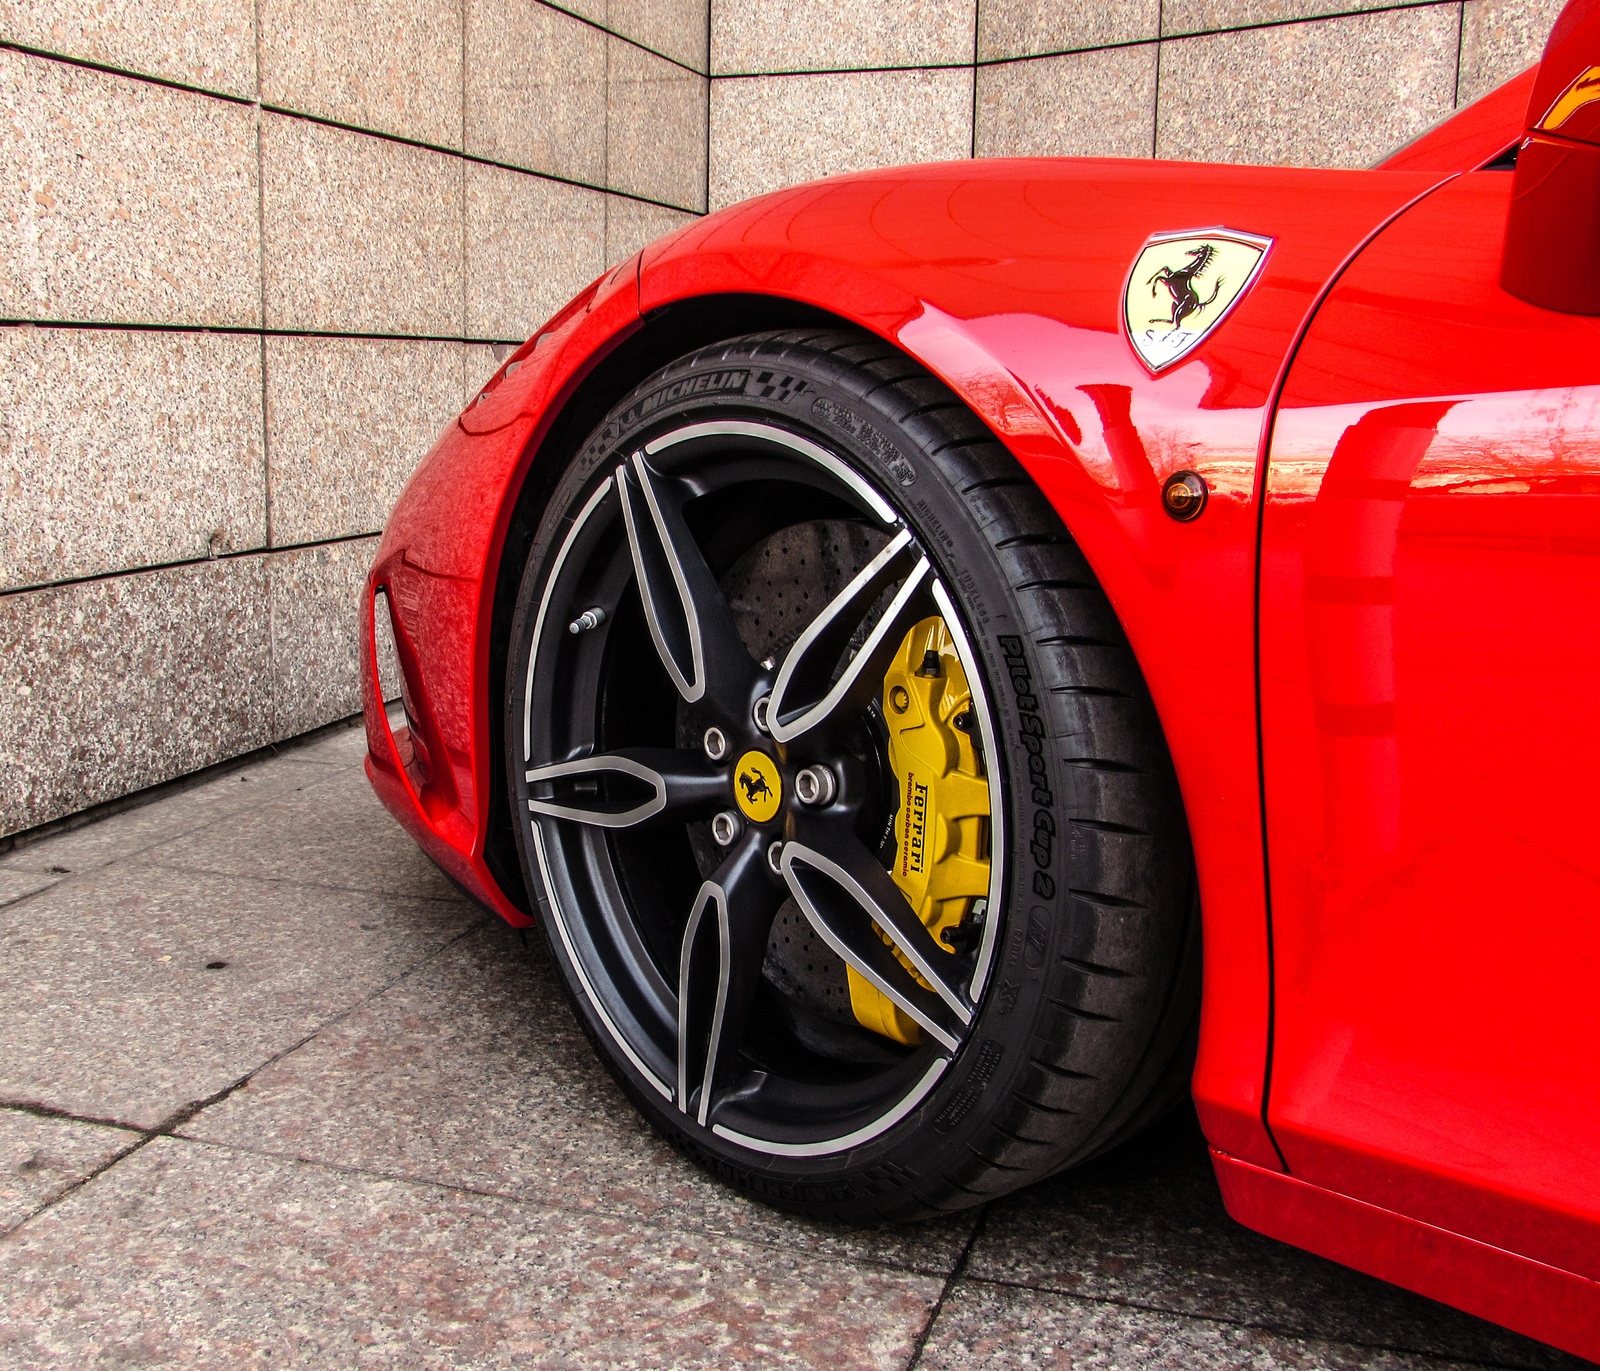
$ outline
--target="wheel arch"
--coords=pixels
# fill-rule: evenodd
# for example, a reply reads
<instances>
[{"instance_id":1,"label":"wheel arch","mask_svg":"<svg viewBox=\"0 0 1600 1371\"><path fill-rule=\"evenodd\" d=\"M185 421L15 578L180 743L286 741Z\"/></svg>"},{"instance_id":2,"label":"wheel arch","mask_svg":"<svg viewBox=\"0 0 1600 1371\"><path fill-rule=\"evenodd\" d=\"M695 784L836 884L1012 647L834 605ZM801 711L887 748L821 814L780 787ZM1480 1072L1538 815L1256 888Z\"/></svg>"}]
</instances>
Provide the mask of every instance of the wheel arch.
<instances>
[{"instance_id":1,"label":"wheel arch","mask_svg":"<svg viewBox=\"0 0 1600 1371\"><path fill-rule=\"evenodd\" d=\"M1251 428L1249 476L1211 503L1209 517L1236 564L1176 619L1172 534L1181 528L1160 514L1148 463L1134 492L1089 469L1081 439L1085 425L1024 378L1025 370L981 328L860 268L813 258L813 271L786 295L753 290L693 291L655 303L642 291L639 323L594 364L554 416L540 425L514 503L494 580L487 697L494 785L486 807L485 862L498 879L518 890L510 801L502 771L505 644L520 572L548 492L568 453L634 384L665 363L696 348L763 329L815 325L865 328L941 378L1023 465L1087 556L1128 636L1177 771L1199 872L1204 933L1203 1030L1196 1096L1213 1145L1263 1165L1278 1166L1260 1119L1268 1009L1264 876L1258 826L1252 664L1238 654L1220 665L1194 658L1199 625L1212 613L1233 621L1213 636L1216 642L1248 643L1250 566L1253 550L1255 428ZM1109 347L1126 348L1117 335L1046 319L1054 340L1081 349L1087 377L1106 374ZM1138 386L1121 386L1122 396L1086 411L1100 455L1115 445L1116 405L1126 427L1128 400ZM1192 687L1198 673L1213 690L1208 698ZM1218 713L1228 716L1226 732L1211 726Z\"/></svg>"},{"instance_id":2,"label":"wheel arch","mask_svg":"<svg viewBox=\"0 0 1600 1371\"><path fill-rule=\"evenodd\" d=\"M521 483L511 498L489 606L488 671L483 687L490 730L490 792L485 801L484 861L509 899L523 907L508 780L497 760L503 753L508 640L524 563L550 494L570 458L610 409L640 381L681 355L752 333L785 328L844 328L868 331L938 377L1023 464L1080 545L1097 508L1105 521L1114 518L1107 493L1097 487L1060 420L1003 363L948 315L922 301L883 299L880 281L876 301L900 327L886 329L879 319L832 310L790 296L734 291L686 296L642 313L636 327L614 342L531 438ZM1042 436L1049 445L1056 491L1063 485L1063 466L1075 470L1065 483L1090 496L1064 505L1039 478L1037 442ZM1117 582L1137 571L1130 563L1089 556L1124 629L1130 629L1118 605ZM1156 702L1165 742L1177 761L1174 743ZM1128 633L1140 671L1149 679L1134 634ZM1026 446L1013 441L1020 431L1034 441Z\"/></svg>"}]
</instances>

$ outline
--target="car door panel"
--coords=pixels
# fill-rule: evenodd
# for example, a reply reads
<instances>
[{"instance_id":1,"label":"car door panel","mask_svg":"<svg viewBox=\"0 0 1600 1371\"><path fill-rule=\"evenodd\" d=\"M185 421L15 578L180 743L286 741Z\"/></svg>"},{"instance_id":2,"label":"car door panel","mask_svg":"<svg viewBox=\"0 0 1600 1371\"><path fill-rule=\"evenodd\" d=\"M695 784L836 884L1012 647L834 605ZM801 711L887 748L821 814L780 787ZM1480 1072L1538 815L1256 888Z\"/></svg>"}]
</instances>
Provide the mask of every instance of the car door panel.
<instances>
[{"instance_id":1,"label":"car door panel","mask_svg":"<svg viewBox=\"0 0 1600 1371\"><path fill-rule=\"evenodd\" d=\"M1589 726L1600 670L1600 320L1535 308L1497 285L1511 174L1480 171L1449 182L1384 231L1332 289L1295 358L1275 424L1263 517L1260 619L1263 750L1274 947L1275 1012L1268 1120L1293 1176L1572 1271L1600 1277L1600 733Z\"/></svg>"}]
</instances>

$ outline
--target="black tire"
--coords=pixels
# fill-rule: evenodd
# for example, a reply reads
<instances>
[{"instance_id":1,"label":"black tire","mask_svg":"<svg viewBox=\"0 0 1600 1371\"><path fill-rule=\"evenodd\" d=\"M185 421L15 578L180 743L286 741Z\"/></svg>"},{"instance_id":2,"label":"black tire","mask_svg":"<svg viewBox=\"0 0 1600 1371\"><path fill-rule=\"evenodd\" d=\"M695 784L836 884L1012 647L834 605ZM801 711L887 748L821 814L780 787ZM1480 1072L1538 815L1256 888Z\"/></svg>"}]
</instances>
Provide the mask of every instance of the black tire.
<instances>
[{"instance_id":1,"label":"black tire","mask_svg":"<svg viewBox=\"0 0 1600 1371\"><path fill-rule=\"evenodd\" d=\"M1013 457L940 381L883 341L855 331L810 329L751 335L700 350L665 367L626 395L578 451L553 493L527 560L508 654L507 767L527 883L579 1019L624 1090L658 1130L728 1184L787 1209L854 1222L910 1219L971 1206L1091 1158L1153 1120L1187 1090L1198 1007L1198 912L1190 844L1173 770L1143 678L1104 592L1056 513ZM791 797L798 770L827 728L841 790L816 853L891 833L879 856L902 843L881 760L884 702L837 707L809 734L763 746L785 806L766 825L730 807L732 846L715 847L705 819L732 791L728 768L694 753L708 719L734 718L746 691L771 691L777 729L811 718L800 681L824 649L789 646L845 572L793 554L791 543L864 563L907 533L905 558L924 555L955 654L947 674L975 676L972 709L958 718L989 781L992 896L968 905L949 957L918 984L945 993L916 1000L891 967L876 974L927 1013L906 1047L828 1013L834 943L872 961L857 932L871 900L809 860L813 815ZM693 565L698 552L725 602L734 585L742 650L713 651L725 628ZM754 976L745 915L788 893ZM750 577L778 565L796 573L753 613ZM774 430L823 449L840 468L789 458ZM765 895L746 849L791 861ZM896 561L876 608L919 573ZM851 640L876 672L871 613ZM592 605L606 611L598 628L566 630ZM783 666L752 664L772 642ZM765 786L756 762L743 784ZM666 575L681 564L690 590Z\"/></svg>"}]
</instances>

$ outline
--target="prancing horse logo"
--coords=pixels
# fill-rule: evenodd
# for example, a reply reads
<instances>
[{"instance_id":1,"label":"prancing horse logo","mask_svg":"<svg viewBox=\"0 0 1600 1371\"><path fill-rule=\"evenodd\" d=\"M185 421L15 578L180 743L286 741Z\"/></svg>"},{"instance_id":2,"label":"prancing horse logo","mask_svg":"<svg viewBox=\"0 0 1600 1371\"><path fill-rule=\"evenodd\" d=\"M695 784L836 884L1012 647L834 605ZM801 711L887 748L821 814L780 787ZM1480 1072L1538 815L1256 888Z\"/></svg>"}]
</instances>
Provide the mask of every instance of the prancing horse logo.
<instances>
[{"instance_id":1,"label":"prancing horse logo","mask_svg":"<svg viewBox=\"0 0 1600 1371\"><path fill-rule=\"evenodd\" d=\"M1203 274L1213 262L1217 254L1217 248L1208 242L1188 252L1189 264L1177 270L1163 264L1149 279L1151 297L1155 297L1160 286L1165 286L1171 298L1170 317L1150 319L1150 323L1167 323L1174 328L1181 326L1188 317L1214 303L1226 282L1225 278L1218 278L1209 299L1201 301L1193 282Z\"/></svg>"},{"instance_id":2,"label":"prancing horse logo","mask_svg":"<svg viewBox=\"0 0 1600 1371\"><path fill-rule=\"evenodd\" d=\"M1188 356L1218 327L1257 279L1273 242L1270 238L1220 227L1151 235L1136 258L1123 285L1122 320L1127 339L1146 367L1155 374ZM1152 301L1159 299L1166 291L1165 313L1151 318Z\"/></svg>"},{"instance_id":3,"label":"prancing horse logo","mask_svg":"<svg viewBox=\"0 0 1600 1371\"><path fill-rule=\"evenodd\" d=\"M763 751L752 749L739 756L734 771L734 778L738 785L735 795L739 808L748 820L760 824L768 823L776 817L780 809L782 784L777 764Z\"/></svg>"}]
</instances>

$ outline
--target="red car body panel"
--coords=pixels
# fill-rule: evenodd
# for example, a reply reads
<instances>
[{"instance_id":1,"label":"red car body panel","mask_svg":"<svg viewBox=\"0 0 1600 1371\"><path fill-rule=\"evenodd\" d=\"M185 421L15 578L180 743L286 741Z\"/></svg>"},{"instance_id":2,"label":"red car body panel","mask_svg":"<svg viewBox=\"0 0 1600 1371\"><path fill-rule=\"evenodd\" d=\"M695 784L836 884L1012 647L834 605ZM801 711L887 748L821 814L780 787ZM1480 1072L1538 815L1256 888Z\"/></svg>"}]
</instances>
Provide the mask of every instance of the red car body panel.
<instances>
[{"instance_id":1,"label":"red car body panel","mask_svg":"<svg viewBox=\"0 0 1600 1371\"><path fill-rule=\"evenodd\" d=\"M759 294L814 302L895 342L950 384L1006 443L1061 514L1107 589L1150 685L1178 770L1197 853L1205 921L1205 1016L1195 1094L1208 1135L1218 1147L1266 1166L1281 1165L1261 1120L1270 984L1259 821L1252 616L1257 471L1266 415L1287 352L1323 284L1374 230L1435 182L1417 175L1272 170L1133 161L981 162L851 177L768 197L708 219L644 255L640 303L646 312L701 293ZM1275 239L1258 281L1208 347L1158 376L1151 376L1122 336L1118 319L1127 270L1151 233L1217 223ZM1160 512L1160 484L1177 469L1197 470L1212 492L1205 519L1179 526Z\"/></svg>"},{"instance_id":2,"label":"red car body panel","mask_svg":"<svg viewBox=\"0 0 1600 1371\"><path fill-rule=\"evenodd\" d=\"M384 534L371 586L386 593L402 663L408 726L392 732L382 713L370 631L364 653L371 780L386 803L451 877L517 925L530 920L485 864L490 809L504 764L490 746L497 691L489 665L492 603L516 500L551 428L607 355L687 301L715 297L800 302L886 337L944 379L1009 447L1061 514L1109 593L1149 682L1179 774L1196 852L1205 925L1204 1010L1194 1094L1233 1213L1265 1231L1500 1318L1501 1306L1472 1305L1471 1273L1491 1270L1473 1254L1491 1249L1440 1210L1383 1201L1390 1154L1340 1145L1371 1183L1350 1184L1335 1165L1315 1184L1288 1177L1267 1113L1293 1104L1296 1057L1274 1062L1274 950L1263 843L1256 644L1257 552L1271 415L1286 378L1305 413L1318 412L1296 350L1323 298L1360 265L1364 246L1386 241L1453 176L1515 140L1523 115L1501 103L1462 114L1470 130L1438 131L1411 171L1338 172L1131 161L979 161L858 174L774 194L693 223L596 284L519 351L425 459ZM1118 319L1128 269L1150 234L1220 225L1273 238L1259 277L1223 323L1192 356L1152 376L1123 337ZM1502 1320L1594 1356L1600 1348L1551 1311L1571 1295L1559 1271L1556 1291ZM1179 525L1160 512L1161 481L1176 469L1199 471L1211 490L1203 518ZM1421 1221L1436 1238L1394 1246L1392 1227ZM1288 1170L1314 1164L1311 1139L1296 1131ZM1278 950L1277 1015L1283 1018L1283 951ZM1317 1011L1328 1013L1333 986L1318 985ZM1378 401L1356 389L1334 405Z\"/></svg>"},{"instance_id":3,"label":"red car body panel","mask_svg":"<svg viewBox=\"0 0 1600 1371\"><path fill-rule=\"evenodd\" d=\"M1292 369L1276 421L1264 523L1261 613L1263 733L1278 993L1269 1120L1294 1176L1587 1276L1600 1279L1600 919L1600 847L1594 840L1600 735L1584 724L1600 681L1600 319L1541 310L1497 288L1512 176L1485 171L1456 178L1384 232L1347 272L1319 311Z\"/></svg>"}]
</instances>

